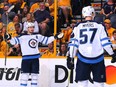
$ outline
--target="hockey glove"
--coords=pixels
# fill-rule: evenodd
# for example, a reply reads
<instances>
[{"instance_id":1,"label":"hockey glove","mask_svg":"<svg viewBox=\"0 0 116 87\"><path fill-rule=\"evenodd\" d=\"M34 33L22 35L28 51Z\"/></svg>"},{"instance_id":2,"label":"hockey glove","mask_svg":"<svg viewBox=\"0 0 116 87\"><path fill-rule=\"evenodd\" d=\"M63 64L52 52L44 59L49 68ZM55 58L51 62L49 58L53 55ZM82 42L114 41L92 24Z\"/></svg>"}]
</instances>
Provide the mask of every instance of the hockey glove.
<instances>
[{"instance_id":1,"label":"hockey glove","mask_svg":"<svg viewBox=\"0 0 116 87\"><path fill-rule=\"evenodd\" d=\"M11 39L11 35L7 33L7 34L4 35L5 40L10 40Z\"/></svg>"},{"instance_id":2,"label":"hockey glove","mask_svg":"<svg viewBox=\"0 0 116 87\"><path fill-rule=\"evenodd\" d=\"M57 33L54 37L55 39L59 39L63 38L64 34L62 33Z\"/></svg>"},{"instance_id":3,"label":"hockey glove","mask_svg":"<svg viewBox=\"0 0 116 87\"><path fill-rule=\"evenodd\" d=\"M67 65L68 69L74 69L74 58L72 58L68 56L67 59Z\"/></svg>"},{"instance_id":4,"label":"hockey glove","mask_svg":"<svg viewBox=\"0 0 116 87\"><path fill-rule=\"evenodd\" d=\"M116 61L116 54L112 54L114 55L111 55L112 57L111 63L115 63Z\"/></svg>"}]
</instances>

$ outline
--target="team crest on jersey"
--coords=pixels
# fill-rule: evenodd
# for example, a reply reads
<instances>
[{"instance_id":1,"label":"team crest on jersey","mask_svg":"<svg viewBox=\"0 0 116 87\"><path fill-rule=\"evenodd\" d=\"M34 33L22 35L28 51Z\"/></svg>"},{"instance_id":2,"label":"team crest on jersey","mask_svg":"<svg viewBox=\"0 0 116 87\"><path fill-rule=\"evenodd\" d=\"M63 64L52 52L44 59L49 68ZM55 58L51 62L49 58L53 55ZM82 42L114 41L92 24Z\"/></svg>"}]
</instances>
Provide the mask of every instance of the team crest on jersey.
<instances>
[{"instance_id":1,"label":"team crest on jersey","mask_svg":"<svg viewBox=\"0 0 116 87\"><path fill-rule=\"evenodd\" d=\"M37 44L37 40L33 39L32 38L29 42L29 46L32 48L36 48Z\"/></svg>"}]
</instances>

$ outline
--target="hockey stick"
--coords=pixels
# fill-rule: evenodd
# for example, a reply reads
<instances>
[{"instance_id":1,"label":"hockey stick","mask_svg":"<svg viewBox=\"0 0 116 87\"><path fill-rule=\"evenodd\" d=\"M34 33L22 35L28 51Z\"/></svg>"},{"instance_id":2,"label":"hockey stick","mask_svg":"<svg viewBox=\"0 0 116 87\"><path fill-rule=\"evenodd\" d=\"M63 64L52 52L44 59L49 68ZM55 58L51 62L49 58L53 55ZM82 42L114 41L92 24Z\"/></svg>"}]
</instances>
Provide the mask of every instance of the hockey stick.
<instances>
[{"instance_id":1,"label":"hockey stick","mask_svg":"<svg viewBox=\"0 0 116 87\"><path fill-rule=\"evenodd\" d=\"M4 72L8 71L7 70L6 66L7 56L7 52L5 54L4 66ZM7 47L6 50L7 51Z\"/></svg>"},{"instance_id":2,"label":"hockey stick","mask_svg":"<svg viewBox=\"0 0 116 87\"><path fill-rule=\"evenodd\" d=\"M73 78L71 78L73 75L73 69L72 69L68 71L68 82L66 87L69 87L70 82L73 83Z\"/></svg>"},{"instance_id":3,"label":"hockey stick","mask_svg":"<svg viewBox=\"0 0 116 87\"><path fill-rule=\"evenodd\" d=\"M7 42L5 39L6 43L6 50L5 54L4 67L4 71L6 74L7 70L6 66L7 58L7 53L8 49ZM8 21L9 23L8 18L8 14L14 7L14 5L13 5L8 9L7 14L7 27L6 32L7 34L8 26Z\"/></svg>"},{"instance_id":4,"label":"hockey stick","mask_svg":"<svg viewBox=\"0 0 116 87\"><path fill-rule=\"evenodd\" d=\"M73 74L73 69L70 69L68 73L68 82L66 87L69 87L69 85L72 72ZM73 50L72 55L74 52L74 47ZM75 42L74 43L75 45ZM72 62L72 61L71 60L71 62Z\"/></svg>"},{"instance_id":5,"label":"hockey stick","mask_svg":"<svg viewBox=\"0 0 116 87\"><path fill-rule=\"evenodd\" d=\"M68 82L66 87L69 87L70 79L71 74L71 70L69 70L68 73Z\"/></svg>"}]
</instances>

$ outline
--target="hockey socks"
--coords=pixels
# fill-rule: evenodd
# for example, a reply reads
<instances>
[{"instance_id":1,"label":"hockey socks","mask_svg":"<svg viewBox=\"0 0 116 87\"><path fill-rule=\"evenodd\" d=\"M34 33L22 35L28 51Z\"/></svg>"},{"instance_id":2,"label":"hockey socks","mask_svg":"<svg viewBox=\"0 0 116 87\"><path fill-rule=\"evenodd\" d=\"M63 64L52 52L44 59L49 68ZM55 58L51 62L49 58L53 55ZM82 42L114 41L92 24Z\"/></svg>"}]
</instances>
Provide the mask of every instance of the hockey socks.
<instances>
[{"instance_id":1,"label":"hockey socks","mask_svg":"<svg viewBox=\"0 0 116 87\"><path fill-rule=\"evenodd\" d=\"M22 87L27 87L27 83L29 78L29 74L27 73L23 73L21 74L20 85Z\"/></svg>"},{"instance_id":2,"label":"hockey socks","mask_svg":"<svg viewBox=\"0 0 116 87\"><path fill-rule=\"evenodd\" d=\"M32 73L31 76L31 87L38 87L38 74L36 74Z\"/></svg>"}]
</instances>

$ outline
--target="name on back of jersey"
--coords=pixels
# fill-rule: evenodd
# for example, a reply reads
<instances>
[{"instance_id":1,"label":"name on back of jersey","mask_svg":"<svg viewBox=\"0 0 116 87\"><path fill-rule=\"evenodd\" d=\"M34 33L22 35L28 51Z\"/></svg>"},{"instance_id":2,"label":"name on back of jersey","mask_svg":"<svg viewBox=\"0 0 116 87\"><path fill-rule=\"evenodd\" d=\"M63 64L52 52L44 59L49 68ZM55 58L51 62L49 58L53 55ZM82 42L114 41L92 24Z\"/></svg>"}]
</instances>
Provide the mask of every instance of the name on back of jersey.
<instances>
[{"instance_id":1,"label":"name on back of jersey","mask_svg":"<svg viewBox=\"0 0 116 87\"><path fill-rule=\"evenodd\" d=\"M94 27L94 24L93 23L89 23L87 24L83 24L83 27Z\"/></svg>"}]
</instances>

